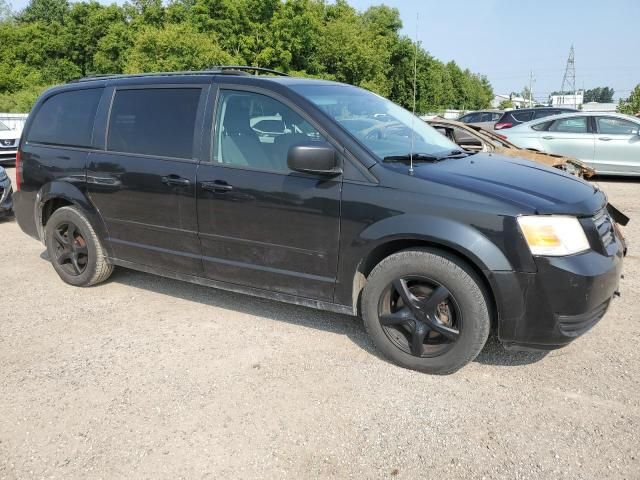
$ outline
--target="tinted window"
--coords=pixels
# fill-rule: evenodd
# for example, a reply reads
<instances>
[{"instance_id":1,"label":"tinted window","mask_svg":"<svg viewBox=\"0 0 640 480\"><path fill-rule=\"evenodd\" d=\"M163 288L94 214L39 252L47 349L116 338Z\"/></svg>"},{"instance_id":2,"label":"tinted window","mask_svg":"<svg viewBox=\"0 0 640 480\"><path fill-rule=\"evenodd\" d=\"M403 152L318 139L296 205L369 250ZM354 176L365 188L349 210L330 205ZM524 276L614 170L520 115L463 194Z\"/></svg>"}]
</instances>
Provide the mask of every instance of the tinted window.
<instances>
[{"instance_id":1,"label":"tinted window","mask_svg":"<svg viewBox=\"0 0 640 480\"><path fill-rule=\"evenodd\" d=\"M75 90L57 94L47 99L37 112L28 134L28 141L49 144L80 147L90 147L95 116L103 89L87 89L83 90Z\"/></svg>"},{"instance_id":2,"label":"tinted window","mask_svg":"<svg viewBox=\"0 0 640 480\"><path fill-rule=\"evenodd\" d=\"M463 122L464 123L480 122L481 114L477 113L472 113L464 116L459 120Z\"/></svg>"},{"instance_id":3,"label":"tinted window","mask_svg":"<svg viewBox=\"0 0 640 480\"><path fill-rule=\"evenodd\" d=\"M532 119L533 115L533 111L527 111L523 112L512 112L511 115L519 122L526 122Z\"/></svg>"},{"instance_id":4,"label":"tinted window","mask_svg":"<svg viewBox=\"0 0 640 480\"><path fill-rule=\"evenodd\" d=\"M613 117L597 117L597 124L599 133L608 134L633 135L639 133L640 125L626 120Z\"/></svg>"},{"instance_id":5,"label":"tinted window","mask_svg":"<svg viewBox=\"0 0 640 480\"><path fill-rule=\"evenodd\" d=\"M560 111L556 110L541 110L534 112L534 119L537 119L542 118L560 113Z\"/></svg>"},{"instance_id":6,"label":"tinted window","mask_svg":"<svg viewBox=\"0 0 640 480\"><path fill-rule=\"evenodd\" d=\"M587 133L587 117L571 117L569 118L565 118L554 121L550 127L550 131L558 132L575 133Z\"/></svg>"},{"instance_id":7,"label":"tinted window","mask_svg":"<svg viewBox=\"0 0 640 480\"><path fill-rule=\"evenodd\" d=\"M299 115L286 105L268 96L247 92L228 90L222 90L220 96L216 116L216 138L214 144L214 161L225 164L252 168L258 170L285 172L290 172L287 166L287 156L289 148L293 145L321 140L322 138L318 131Z\"/></svg>"},{"instance_id":8,"label":"tinted window","mask_svg":"<svg viewBox=\"0 0 640 480\"><path fill-rule=\"evenodd\" d=\"M151 89L136 89L116 91L109 122L107 149L111 151L190 159L194 157L194 134L197 110L201 92L201 88L155 88Z\"/></svg>"},{"instance_id":9,"label":"tinted window","mask_svg":"<svg viewBox=\"0 0 640 480\"><path fill-rule=\"evenodd\" d=\"M493 117L493 114L489 112L485 112L481 114L480 118L480 122L491 122Z\"/></svg>"},{"instance_id":10,"label":"tinted window","mask_svg":"<svg viewBox=\"0 0 640 480\"><path fill-rule=\"evenodd\" d=\"M502 114L497 112L492 114L491 121L497 122L497 121L501 118Z\"/></svg>"}]
</instances>

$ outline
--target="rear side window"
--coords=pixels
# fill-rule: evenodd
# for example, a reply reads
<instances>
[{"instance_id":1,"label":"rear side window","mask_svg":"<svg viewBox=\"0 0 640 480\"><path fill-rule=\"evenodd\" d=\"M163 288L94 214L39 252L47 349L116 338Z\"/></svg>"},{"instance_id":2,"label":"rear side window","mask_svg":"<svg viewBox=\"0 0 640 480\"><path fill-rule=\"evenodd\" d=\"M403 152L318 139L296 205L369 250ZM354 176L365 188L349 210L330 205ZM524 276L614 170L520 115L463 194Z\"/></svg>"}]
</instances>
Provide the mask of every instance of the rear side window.
<instances>
[{"instance_id":1,"label":"rear side window","mask_svg":"<svg viewBox=\"0 0 640 480\"><path fill-rule=\"evenodd\" d=\"M529 111L525 112L511 112L511 115L519 122L526 122L532 119L533 115L533 111Z\"/></svg>"},{"instance_id":2,"label":"rear side window","mask_svg":"<svg viewBox=\"0 0 640 480\"><path fill-rule=\"evenodd\" d=\"M103 90L103 88L95 89L75 90L57 94L47 99L37 112L29 131L27 141L32 142L64 146L83 147L90 147L92 142L92 134L95 116Z\"/></svg>"},{"instance_id":3,"label":"rear side window","mask_svg":"<svg viewBox=\"0 0 640 480\"><path fill-rule=\"evenodd\" d=\"M539 110L541 111L536 111L534 114L534 118L537 119L542 118L560 113L560 111L556 110Z\"/></svg>"},{"instance_id":4,"label":"rear side window","mask_svg":"<svg viewBox=\"0 0 640 480\"><path fill-rule=\"evenodd\" d=\"M464 116L459 120L464 123L469 123L476 122L480 121L480 114L478 113L471 113L473 114L468 114Z\"/></svg>"},{"instance_id":5,"label":"rear side window","mask_svg":"<svg viewBox=\"0 0 640 480\"><path fill-rule=\"evenodd\" d=\"M194 140L196 117L202 89L198 88L151 88L143 89L117 90L112 105L108 129L107 150L126 153L189 159L194 158Z\"/></svg>"},{"instance_id":6,"label":"rear side window","mask_svg":"<svg viewBox=\"0 0 640 480\"><path fill-rule=\"evenodd\" d=\"M597 125L599 133L606 134L633 135L637 135L640 129L640 125L634 123L623 119L612 117L597 117Z\"/></svg>"}]
</instances>

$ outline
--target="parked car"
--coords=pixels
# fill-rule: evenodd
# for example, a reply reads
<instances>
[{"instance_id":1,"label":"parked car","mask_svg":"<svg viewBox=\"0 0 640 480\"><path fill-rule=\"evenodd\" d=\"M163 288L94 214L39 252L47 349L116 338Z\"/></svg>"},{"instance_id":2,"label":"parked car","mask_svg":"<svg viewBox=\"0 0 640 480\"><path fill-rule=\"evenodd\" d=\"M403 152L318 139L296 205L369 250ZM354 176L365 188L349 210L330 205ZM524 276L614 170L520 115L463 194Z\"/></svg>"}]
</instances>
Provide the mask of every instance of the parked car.
<instances>
[{"instance_id":1,"label":"parked car","mask_svg":"<svg viewBox=\"0 0 640 480\"><path fill-rule=\"evenodd\" d=\"M3 167L0 166L0 218L5 218L14 214L12 209L13 205L12 198L12 188L11 181Z\"/></svg>"},{"instance_id":2,"label":"parked car","mask_svg":"<svg viewBox=\"0 0 640 480\"><path fill-rule=\"evenodd\" d=\"M0 165L7 165L14 166L16 154L21 132L11 128L2 122L0 120Z\"/></svg>"},{"instance_id":3,"label":"parked car","mask_svg":"<svg viewBox=\"0 0 640 480\"><path fill-rule=\"evenodd\" d=\"M577 158L594 169L598 175L640 175L640 119L625 114L592 112L580 112L555 116L523 124L504 133L508 140L522 148L538 151L570 156Z\"/></svg>"},{"instance_id":4,"label":"parked car","mask_svg":"<svg viewBox=\"0 0 640 480\"><path fill-rule=\"evenodd\" d=\"M595 170L575 158L541 152L522 149L505 139L504 135L500 135L477 126L464 124L456 121L436 118L425 121L431 126L467 151L472 152L495 152L501 155L528 159L552 167L560 169L587 179L595 174Z\"/></svg>"},{"instance_id":5,"label":"parked car","mask_svg":"<svg viewBox=\"0 0 640 480\"><path fill-rule=\"evenodd\" d=\"M64 282L84 287L105 281L116 265L210 286L361 317L376 347L388 358L405 367L432 373L450 373L468 363L481 351L492 326L508 348L553 349L570 343L602 318L619 286L624 246L616 233L605 193L575 176L524 160L487 153L470 154L396 104L363 89L329 81L281 76L249 75L238 69L219 68L203 72L113 76L79 81L47 90L37 101L27 121L18 152L15 209L20 228L45 244L53 267ZM283 118L286 132L265 143L251 125L253 117L264 112Z\"/></svg>"},{"instance_id":6,"label":"parked car","mask_svg":"<svg viewBox=\"0 0 640 480\"><path fill-rule=\"evenodd\" d=\"M523 123L542 118L563 113L576 112L579 110L569 108L549 107L537 107L535 108L528 108L512 110L505 112L495 124L493 128L496 130L508 129Z\"/></svg>"},{"instance_id":7,"label":"parked car","mask_svg":"<svg viewBox=\"0 0 640 480\"><path fill-rule=\"evenodd\" d=\"M466 124L478 126L486 130L492 130L496 122L499 121L505 112L504 110L484 110L482 111L477 111L466 114L459 118L458 121Z\"/></svg>"}]
</instances>

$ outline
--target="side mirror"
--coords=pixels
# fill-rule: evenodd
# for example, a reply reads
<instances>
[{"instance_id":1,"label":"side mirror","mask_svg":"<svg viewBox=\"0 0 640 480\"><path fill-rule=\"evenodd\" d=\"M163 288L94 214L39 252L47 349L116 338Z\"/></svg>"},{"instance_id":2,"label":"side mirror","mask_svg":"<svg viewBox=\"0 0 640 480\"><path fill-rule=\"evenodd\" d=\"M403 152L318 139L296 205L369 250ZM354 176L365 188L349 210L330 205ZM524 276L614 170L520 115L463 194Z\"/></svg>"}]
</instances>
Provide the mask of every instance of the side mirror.
<instances>
[{"instance_id":1,"label":"side mirror","mask_svg":"<svg viewBox=\"0 0 640 480\"><path fill-rule=\"evenodd\" d=\"M337 175L341 173L338 163L336 152L332 146L325 142L308 142L291 146L288 151L287 162L288 167L292 170L307 173L330 176Z\"/></svg>"}]
</instances>

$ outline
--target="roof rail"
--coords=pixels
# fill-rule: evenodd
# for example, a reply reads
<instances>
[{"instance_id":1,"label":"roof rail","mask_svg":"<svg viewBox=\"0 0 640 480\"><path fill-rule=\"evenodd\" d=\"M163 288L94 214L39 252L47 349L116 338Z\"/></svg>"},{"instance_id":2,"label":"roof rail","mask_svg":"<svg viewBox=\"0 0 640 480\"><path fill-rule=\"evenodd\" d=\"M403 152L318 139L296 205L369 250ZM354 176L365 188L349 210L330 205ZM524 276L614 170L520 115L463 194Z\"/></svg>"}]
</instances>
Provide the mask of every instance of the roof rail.
<instances>
[{"instance_id":1,"label":"roof rail","mask_svg":"<svg viewBox=\"0 0 640 480\"><path fill-rule=\"evenodd\" d=\"M226 71L236 71L240 72L249 71L254 71L256 76L260 73L268 73L279 76L291 76L287 74L276 70L261 67L243 66L235 66L218 65L210 67L212 71L218 71L223 74Z\"/></svg>"},{"instance_id":2,"label":"roof rail","mask_svg":"<svg viewBox=\"0 0 640 480\"><path fill-rule=\"evenodd\" d=\"M246 71L254 71L256 76L260 73L267 73L279 76L289 76L288 74L267 68L246 66L229 66L224 65L220 66L212 66L209 70L193 71L159 72L132 74L98 74L87 76L82 78L69 81L68 83L76 83L95 80L103 80L123 78L134 78L154 76L167 76L190 75L214 75L218 74L227 75L251 75Z\"/></svg>"}]
</instances>

